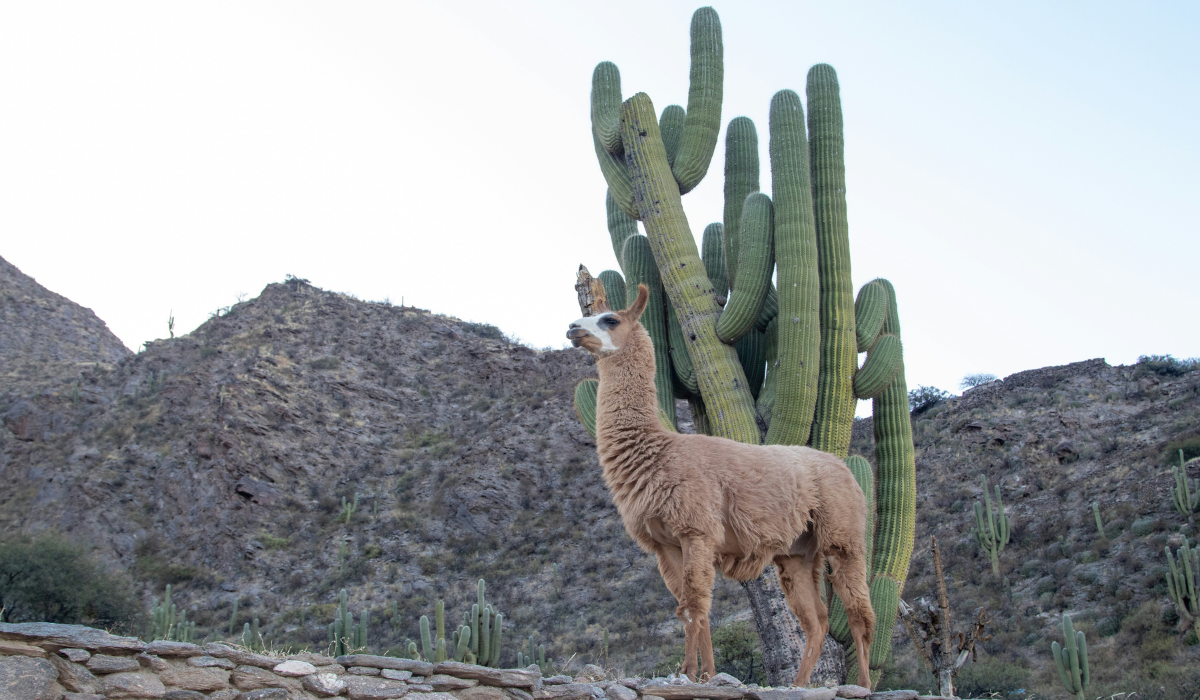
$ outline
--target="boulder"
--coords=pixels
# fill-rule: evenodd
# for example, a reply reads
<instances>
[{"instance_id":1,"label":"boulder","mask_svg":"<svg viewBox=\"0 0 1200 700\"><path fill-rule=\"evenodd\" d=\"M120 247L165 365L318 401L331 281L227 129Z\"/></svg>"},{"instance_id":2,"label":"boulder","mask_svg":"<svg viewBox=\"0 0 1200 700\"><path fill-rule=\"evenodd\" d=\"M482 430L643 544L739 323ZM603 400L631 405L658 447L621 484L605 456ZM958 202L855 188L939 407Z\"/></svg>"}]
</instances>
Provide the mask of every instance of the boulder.
<instances>
[{"instance_id":1,"label":"boulder","mask_svg":"<svg viewBox=\"0 0 1200 700\"><path fill-rule=\"evenodd\" d=\"M45 650L41 648L21 641L0 639L0 656L25 656L35 658L44 658L47 654Z\"/></svg>"},{"instance_id":2,"label":"boulder","mask_svg":"<svg viewBox=\"0 0 1200 700\"><path fill-rule=\"evenodd\" d=\"M271 672L255 666L242 665L234 669L230 678L234 686L240 690L245 691L279 687L300 690L301 684L297 680L278 676Z\"/></svg>"},{"instance_id":3,"label":"boulder","mask_svg":"<svg viewBox=\"0 0 1200 700\"><path fill-rule=\"evenodd\" d=\"M536 688L541 685L541 673L518 669L496 669L465 663L447 661L436 664L433 669L434 673L475 680L486 685L507 687Z\"/></svg>"},{"instance_id":4,"label":"boulder","mask_svg":"<svg viewBox=\"0 0 1200 700\"><path fill-rule=\"evenodd\" d=\"M870 689L857 685L849 684L847 685L841 685L836 688L836 696L853 700L857 700L863 698L867 698L871 693Z\"/></svg>"},{"instance_id":5,"label":"boulder","mask_svg":"<svg viewBox=\"0 0 1200 700\"><path fill-rule=\"evenodd\" d=\"M49 659L58 672L58 682L69 691L81 693L96 694L101 693L101 683L84 665L51 655Z\"/></svg>"},{"instance_id":6,"label":"boulder","mask_svg":"<svg viewBox=\"0 0 1200 700\"><path fill-rule=\"evenodd\" d=\"M114 654L134 654L142 652L147 647L145 643L134 637L121 637L96 629L79 625L64 625L51 623L35 622L33 623L0 623L0 639L16 640L55 650L63 648L78 648L96 652Z\"/></svg>"},{"instance_id":7,"label":"boulder","mask_svg":"<svg viewBox=\"0 0 1200 700\"><path fill-rule=\"evenodd\" d=\"M230 671L215 667L196 667L185 664L179 663L169 665L158 673L159 677L166 685L183 690L210 692L229 688Z\"/></svg>"},{"instance_id":8,"label":"boulder","mask_svg":"<svg viewBox=\"0 0 1200 700\"><path fill-rule=\"evenodd\" d=\"M266 688L243 692L237 696L237 700L289 700L289 694L287 690L283 688Z\"/></svg>"},{"instance_id":9,"label":"boulder","mask_svg":"<svg viewBox=\"0 0 1200 700\"><path fill-rule=\"evenodd\" d=\"M150 673L128 672L120 672L106 675L102 680L102 694L109 700L118 700L128 698L135 698L139 700L163 698L166 692L163 684L158 677Z\"/></svg>"},{"instance_id":10,"label":"boulder","mask_svg":"<svg viewBox=\"0 0 1200 700\"><path fill-rule=\"evenodd\" d=\"M195 644L180 642L162 640L158 640L149 643L144 652L150 655L170 657L189 657L200 656L205 653L202 647Z\"/></svg>"},{"instance_id":11,"label":"boulder","mask_svg":"<svg viewBox=\"0 0 1200 700\"><path fill-rule=\"evenodd\" d=\"M347 684L336 675L332 673L317 673L304 677L302 681L303 688L311 693L320 697L331 697L336 696L345 692L347 688Z\"/></svg>"},{"instance_id":12,"label":"boulder","mask_svg":"<svg viewBox=\"0 0 1200 700\"><path fill-rule=\"evenodd\" d=\"M443 692L447 692L457 690L462 690L476 686L480 683L476 680L458 678L447 674L435 674L427 678L424 684L432 686L434 691Z\"/></svg>"},{"instance_id":13,"label":"boulder","mask_svg":"<svg viewBox=\"0 0 1200 700\"><path fill-rule=\"evenodd\" d=\"M88 670L94 673L103 674L138 671L142 667L136 658L128 656L112 656L104 654L93 654L86 664Z\"/></svg>"},{"instance_id":14,"label":"boulder","mask_svg":"<svg viewBox=\"0 0 1200 700\"><path fill-rule=\"evenodd\" d=\"M207 696L199 692L191 690L169 690L164 696L164 700L207 700Z\"/></svg>"},{"instance_id":15,"label":"boulder","mask_svg":"<svg viewBox=\"0 0 1200 700\"><path fill-rule=\"evenodd\" d=\"M407 681L414 677L411 671L401 671L390 669L381 669L379 674L386 678L396 680Z\"/></svg>"},{"instance_id":16,"label":"boulder","mask_svg":"<svg viewBox=\"0 0 1200 700\"><path fill-rule=\"evenodd\" d=\"M228 659L239 665L250 666L270 670L280 663L280 659L235 649L224 644L210 643L205 645L204 652L210 656Z\"/></svg>"},{"instance_id":17,"label":"boulder","mask_svg":"<svg viewBox=\"0 0 1200 700\"><path fill-rule=\"evenodd\" d=\"M64 692L62 695L63 700L105 700L105 697L102 695L90 693Z\"/></svg>"},{"instance_id":18,"label":"boulder","mask_svg":"<svg viewBox=\"0 0 1200 700\"><path fill-rule=\"evenodd\" d=\"M543 686L543 688L532 693L535 700L589 700L595 697L604 697L604 693L596 686L588 683L569 683L557 685Z\"/></svg>"},{"instance_id":19,"label":"boulder","mask_svg":"<svg viewBox=\"0 0 1200 700\"><path fill-rule=\"evenodd\" d=\"M721 687L695 683L668 684L659 682L647 685L642 689L643 695L652 695L664 698L664 700L691 700L697 698L702 698L708 700L738 700L747 694L741 689L729 687ZM792 698L774 698L760 697L753 700L793 700Z\"/></svg>"},{"instance_id":20,"label":"boulder","mask_svg":"<svg viewBox=\"0 0 1200 700\"><path fill-rule=\"evenodd\" d=\"M347 669L346 673L359 676L376 676L381 675L381 669L372 667L358 666Z\"/></svg>"},{"instance_id":21,"label":"boulder","mask_svg":"<svg viewBox=\"0 0 1200 700\"><path fill-rule=\"evenodd\" d=\"M916 690L894 690L892 691L880 692L872 693L868 696L868 700L915 700L919 694Z\"/></svg>"},{"instance_id":22,"label":"boulder","mask_svg":"<svg viewBox=\"0 0 1200 700\"><path fill-rule=\"evenodd\" d=\"M0 696L7 700L40 700L52 696L54 688L60 688L57 683L58 672L53 664L45 659L25 656L0 657Z\"/></svg>"},{"instance_id":23,"label":"boulder","mask_svg":"<svg viewBox=\"0 0 1200 700\"><path fill-rule=\"evenodd\" d=\"M361 655L346 655L335 658L335 662L348 668L354 666L372 667L382 669L404 670L411 671L414 675L427 676L433 674L434 665L430 663L408 659L359 654Z\"/></svg>"},{"instance_id":24,"label":"boulder","mask_svg":"<svg viewBox=\"0 0 1200 700\"><path fill-rule=\"evenodd\" d=\"M88 651L82 649L67 648L63 649L60 649L58 653L70 661L77 663L85 663L89 659L91 655Z\"/></svg>"},{"instance_id":25,"label":"boulder","mask_svg":"<svg viewBox=\"0 0 1200 700\"><path fill-rule=\"evenodd\" d=\"M469 688L453 691L451 694L459 700L512 700L512 697L506 693L504 689L491 686L476 685Z\"/></svg>"},{"instance_id":26,"label":"boulder","mask_svg":"<svg viewBox=\"0 0 1200 700\"><path fill-rule=\"evenodd\" d=\"M607 675L603 668L593 664L586 664L583 668L574 678L574 682L585 683L598 681L604 679Z\"/></svg>"},{"instance_id":27,"label":"boulder","mask_svg":"<svg viewBox=\"0 0 1200 700\"><path fill-rule=\"evenodd\" d=\"M738 679L727 673L722 672L715 675L708 681L708 685L723 687L739 687L744 684Z\"/></svg>"},{"instance_id":28,"label":"boulder","mask_svg":"<svg viewBox=\"0 0 1200 700\"><path fill-rule=\"evenodd\" d=\"M524 690L516 688L503 688L504 692L510 696L514 700L533 700L532 695Z\"/></svg>"},{"instance_id":29,"label":"boulder","mask_svg":"<svg viewBox=\"0 0 1200 700\"><path fill-rule=\"evenodd\" d=\"M287 660L276 665L272 670L277 675L288 677L302 677L316 673L316 667L309 662L296 660Z\"/></svg>"},{"instance_id":30,"label":"boulder","mask_svg":"<svg viewBox=\"0 0 1200 700\"><path fill-rule=\"evenodd\" d=\"M201 656L191 657L187 659L187 664L196 667L215 667L229 670L233 669L238 665L229 659L219 658L205 655L207 656Z\"/></svg>"},{"instance_id":31,"label":"boulder","mask_svg":"<svg viewBox=\"0 0 1200 700\"><path fill-rule=\"evenodd\" d=\"M605 695L608 700L637 700L637 692L619 683L613 683L605 690Z\"/></svg>"},{"instance_id":32,"label":"boulder","mask_svg":"<svg viewBox=\"0 0 1200 700\"><path fill-rule=\"evenodd\" d=\"M407 683L371 676L355 676L347 675L341 679L346 683L348 696L353 700L387 700L404 697L411 691Z\"/></svg>"},{"instance_id":33,"label":"boulder","mask_svg":"<svg viewBox=\"0 0 1200 700\"><path fill-rule=\"evenodd\" d=\"M573 682L574 680L571 676L561 674L543 678L543 685L561 685Z\"/></svg>"}]
</instances>

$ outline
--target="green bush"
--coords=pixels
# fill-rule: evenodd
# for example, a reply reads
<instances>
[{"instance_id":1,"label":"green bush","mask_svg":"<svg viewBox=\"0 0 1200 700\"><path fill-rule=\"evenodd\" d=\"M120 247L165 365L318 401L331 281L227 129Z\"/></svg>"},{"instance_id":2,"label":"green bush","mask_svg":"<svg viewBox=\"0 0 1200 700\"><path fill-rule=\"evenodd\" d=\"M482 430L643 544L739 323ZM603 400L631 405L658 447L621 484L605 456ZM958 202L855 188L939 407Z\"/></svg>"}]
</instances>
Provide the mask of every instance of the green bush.
<instances>
[{"instance_id":1,"label":"green bush","mask_svg":"<svg viewBox=\"0 0 1200 700\"><path fill-rule=\"evenodd\" d=\"M1172 377L1184 375L1200 367L1200 358L1178 359L1169 354L1165 355L1144 355L1139 357L1136 364L1138 374L1145 374L1150 373L1162 376Z\"/></svg>"},{"instance_id":2,"label":"green bush","mask_svg":"<svg viewBox=\"0 0 1200 700\"><path fill-rule=\"evenodd\" d=\"M1182 450L1185 461L1196 457L1200 457L1200 436L1189 436L1191 437L1181 438L1168 443L1164 451L1164 461L1169 465L1178 467L1179 451Z\"/></svg>"},{"instance_id":3,"label":"green bush","mask_svg":"<svg viewBox=\"0 0 1200 700\"><path fill-rule=\"evenodd\" d=\"M498 327L485 323L464 322L461 327L466 331L479 337L496 340L504 340L503 334Z\"/></svg>"},{"instance_id":4,"label":"green bush","mask_svg":"<svg viewBox=\"0 0 1200 700\"><path fill-rule=\"evenodd\" d=\"M339 368L341 364L341 359L334 357L324 357L310 361L309 366L315 370L331 370Z\"/></svg>"},{"instance_id":5,"label":"green bush","mask_svg":"<svg viewBox=\"0 0 1200 700\"><path fill-rule=\"evenodd\" d=\"M767 685L757 631L749 621L736 621L718 627L712 631L712 641L717 672L727 673L746 683L756 683L760 685Z\"/></svg>"},{"instance_id":6,"label":"green bush","mask_svg":"<svg viewBox=\"0 0 1200 700\"><path fill-rule=\"evenodd\" d=\"M994 692L1002 697L1019 697L1015 691L1028 687L1029 670L991 657L981 662L966 664L958 673L955 679L955 691L959 697L968 698L990 697Z\"/></svg>"},{"instance_id":7,"label":"green bush","mask_svg":"<svg viewBox=\"0 0 1200 700\"><path fill-rule=\"evenodd\" d=\"M909 397L910 411L914 414L919 414L950 397L950 393L935 387L921 385L909 391Z\"/></svg>"},{"instance_id":8,"label":"green bush","mask_svg":"<svg viewBox=\"0 0 1200 700\"><path fill-rule=\"evenodd\" d=\"M38 621L71 624L114 625L131 624L137 616L137 607L131 594L132 584L123 577L107 573L80 548L58 535L45 534L32 538L23 538L0 543L0 604L4 609L4 620L11 622Z\"/></svg>"}]
</instances>

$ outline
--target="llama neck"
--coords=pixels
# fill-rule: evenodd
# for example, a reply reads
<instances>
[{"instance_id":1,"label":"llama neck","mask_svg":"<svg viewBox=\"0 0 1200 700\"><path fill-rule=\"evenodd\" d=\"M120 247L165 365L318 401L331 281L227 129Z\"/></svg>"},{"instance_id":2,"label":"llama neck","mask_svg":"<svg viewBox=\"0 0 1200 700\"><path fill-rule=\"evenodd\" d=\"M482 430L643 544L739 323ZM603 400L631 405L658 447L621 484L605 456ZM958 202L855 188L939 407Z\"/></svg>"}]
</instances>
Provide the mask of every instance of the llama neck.
<instances>
[{"instance_id":1,"label":"llama neck","mask_svg":"<svg viewBox=\"0 0 1200 700\"><path fill-rule=\"evenodd\" d=\"M640 444L644 448L647 441L656 441L665 431L658 418L658 407L655 383L655 360L652 342L645 330L640 327L631 333L624 347L614 355L598 360L597 367L600 376L598 398L597 429L597 445L602 464L607 462L606 458L618 452L626 452Z\"/></svg>"}]
</instances>

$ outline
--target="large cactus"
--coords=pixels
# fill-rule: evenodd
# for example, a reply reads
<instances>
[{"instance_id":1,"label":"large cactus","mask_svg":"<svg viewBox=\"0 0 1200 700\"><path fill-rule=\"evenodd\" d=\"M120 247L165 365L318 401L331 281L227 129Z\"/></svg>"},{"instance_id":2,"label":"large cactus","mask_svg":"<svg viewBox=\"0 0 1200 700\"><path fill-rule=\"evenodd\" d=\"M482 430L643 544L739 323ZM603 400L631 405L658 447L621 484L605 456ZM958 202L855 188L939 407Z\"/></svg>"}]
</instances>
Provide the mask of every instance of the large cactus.
<instances>
[{"instance_id":1,"label":"large cactus","mask_svg":"<svg viewBox=\"0 0 1200 700\"><path fill-rule=\"evenodd\" d=\"M993 510L988 490L986 477L983 481L984 503L975 502L975 526L973 532L978 544L990 558L993 574L998 576L1000 572L999 565L999 555L1007 544L1010 536L1009 520L1004 512L999 485L995 486L996 506Z\"/></svg>"},{"instance_id":2,"label":"large cactus","mask_svg":"<svg viewBox=\"0 0 1200 700\"><path fill-rule=\"evenodd\" d=\"M1180 617L1180 622L1184 629L1195 624L1200 615L1200 595L1196 592L1200 584L1200 556L1194 555L1185 537L1182 545L1174 556L1168 547L1164 548L1168 564L1167 580L1169 596L1174 604Z\"/></svg>"},{"instance_id":3,"label":"large cactus","mask_svg":"<svg viewBox=\"0 0 1200 700\"><path fill-rule=\"evenodd\" d=\"M733 118L726 131L724 221L704 229L703 259L683 210L680 196L696 186L709 167L720 125L723 49L717 12L703 7L691 19L692 63L688 108L667 107L659 118L649 97L641 92L622 102L619 70L610 62L599 63L593 74L592 119L594 146L608 186L607 211L611 239L629 291L648 279L652 293L649 323L665 330L651 329L659 372L656 384L663 413L672 412L677 398L689 400L698 431L753 444L810 445L846 458L857 399L873 399L876 452L875 475L864 461L851 464L873 507L871 550L871 597L878 619L870 666L877 671L888 655L900 590L907 575L915 525L915 467L895 291L886 280L873 280L853 299L846 206L841 105L835 70L824 64L812 67L807 79L808 119L799 95L784 89L771 99L769 144L772 196L759 192L758 137L751 119ZM790 683L799 651L796 633L780 628L764 606L779 606L779 594L765 577L747 584L763 643L779 653L766 663L773 684ZM833 633L848 650L851 674L858 663L836 599L832 602ZM592 386L580 387L581 418L594 416ZM658 312L654 281L665 293L666 314ZM655 276L637 253L652 253ZM639 234L635 219L643 221L646 236ZM861 370L856 355L868 353Z\"/></svg>"},{"instance_id":4,"label":"large cactus","mask_svg":"<svg viewBox=\"0 0 1200 700\"><path fill-rule=\"evenodd\" d=\"M1090 674L1085 636L1082 631L1074 631L1070 616L1062 615L1062 624L1064 635L1064 646L1056 642L1052 642L1052 652L1060 679L1074 700L1083 700L1090 684Z\"/></svg>"}]
</instances>

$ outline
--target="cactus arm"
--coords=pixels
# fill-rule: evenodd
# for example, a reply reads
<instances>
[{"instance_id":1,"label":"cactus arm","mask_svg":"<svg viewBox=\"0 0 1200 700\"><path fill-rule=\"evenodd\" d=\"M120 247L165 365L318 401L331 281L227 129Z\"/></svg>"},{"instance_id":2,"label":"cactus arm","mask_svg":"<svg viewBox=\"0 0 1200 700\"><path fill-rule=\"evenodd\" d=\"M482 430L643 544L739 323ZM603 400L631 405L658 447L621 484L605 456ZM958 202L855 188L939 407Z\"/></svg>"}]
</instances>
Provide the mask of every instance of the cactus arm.
<instances>
[{"instance_id":1,"label":"cactus arm","mask_svg":"<svg viewBox=\"0 0 1200 700\"><path fill-rule=\"evenodd\" d=\"M818 253L820 321L820 364L815 415L812 430L812 447L844 458L848 453L856 404L854 380L857 368L854 299L845 193L844 139L839 88L836 72L828 64L818 64L809 69L806 88L812 199Z\"/></svg>"},{"instance_id":2,"label":"cactus arm","mask_svg":"<svg viewBox=\"0 0 1200 700\"><path fill-rule=\"evenodd\" d=\"M764 380L766 365L766 350L767 342L765 334L753 328L734 344L737 355L745 373L752 398L756 400L760 393Z\"/></svg>"},{"instance_id":3,"label":"cactus arm","mask_svg":"<svg viewBox=\"0 0 1200 700\"><path fill-rule=\"evenodd\" d=\"M481 615L480 644L479 659L480 665L487 665L487 662L491 655L490 647L491 637L491 620L493 615L493 611L490 605L486 605Z\"/></svg>"},{"instance_id":4,"label":"cactus arm","mask_svg":"<svg viewBox=\"0 0 1200 700\"><path fill-rule=\"evenodd\" d=\"M874 399L885 391L902 369L902 346L899 337L889 334L882 334L871 348L862 368L855 373L852 384L854 393L857 397L865 399Z\"/></svg>"},{"instance_id":5,"label":"cactus arm","mask_svg":"<svg viewBox=\"0 0 1200 700\"><path fill-rule=\"evenodd\" d=\"M1104 539L1107 540L1105 529L1098 506L1098 502L1092 502L1092 509L1099 535Z\"/></svg>"},{"instance_id":6,"label":"cactus arm","mask_svg":"<svg viewBox=\"0 0 1200 700\"><path fill-rule=\"evenodd\" d=\"M854 309L856 320L856 341L857 351L861 353L868 351L881 332L887 316L888 304L887 290L882 284L872 281L861 288L856 299Z\"/></svg>"},{"instance_id":7,"label":"cactus arm","mask_svg":"<svg viewBox=\"0 0 1200 700\"><path fill-rule=\"evenodd\" d=\"M995 490L997 513L996 521L998 526L997 534L998 548L998 552L1002 552L1010 538L1010 533L1009 520L1004 511L1001 496L1000 486L996 483Z\"/></svg>"},{"instance_id":8,"label":"cactus arm","mask_svg":"<svg viewBox=\"0 0 1200 700\"><path fill-rule=\"evenodd\" d=\"M670 347L662 284L659 267L656 263L649 238L643 236L632 236L626 240L623 256L628 277L627 290L627 306L636 296L639 284L645 284L649 290L649 300L640 320L650 336L654 350L655 362L655 382L657 398L660 410L667 415L670 425L675 426L675 405L671 377Z\"/></svg>"},{"instance_id":9,"label":"cactus arm","mask_svg":"<svg viewBox=\"0 0 1200 700\"><path fill-rule=\"evenodd\" d=\"M1080 672L1080 690L1086 690L1090 685L1090 673L1088 661L1086 641L1084 633L1080 631L1076 633L1077 639L1078 656Z\"/></svg>"},{"instance_id":10,"label":"cactus arm","mask_svg":"<svg viewBox=\"0 0 1200 700\"><path fill-rule=\"evenodd\" d=\"M728 297L729 285L723 236L723 223L711 223L704 230L702 240L702 256L707 276L713 286L715 294L722 297Z\"/></svg>"},{"instance_id":11,"label":"cactus arm","mask_svg":"<svg viewBox=\"0 0 1200 700\"><path fill-rule=\"evenodd\" d=\"M615 64L605 61L597 65L593 73L591 100L591 112L594 149L603 175L608 185L610 194L614 203L629 216L636 218L637 212L633 202L630 175L623 159L609 151L601 137L601 130L610 131L614 120L611 115L618 112L621 102L621 91L619 70Z\"/></svg>"},{"instance_id":12,"label":"cactus arm","mask_svg":"<svg viewBox=\"0 0 1200 700\"><path fill-rule=\"evenodd\" d=\"M804 112L798 95L790 90L782 90L771 99L769 149L771 158L772 190L774 204L779 314L777 346L779 377L776 383L776 396L766 440L768 444L805 445L808 441L817 395L820 336L817 251Z\"/></svg>"},{"instance_id":13,"label":"cactus arm","mask_svg":"<svg viewBox=\"0 0 1200 700\"><path fill-rule=\"evenodd\" d=\"M625 308L626 298L626 286L621 273L614 270L604 270L597 277L604 286L606 294L606 301L611 311L618 311Z\"/></svg>"},{"instance_id":14,"label":"cactus arm","mask_svg":"<svg viewBox=\"0 0 1200 700\"><path fill-rule=\"evenodd\" d=\"M586 379L579 382L576 386L574 398L577 414L581 422L593 439L596 435L596 407L598 387L598 381L594 379Z\"/></svg>"},{"instance_id":15,"label":"cactus arm","mask_svg":"<svg viewBox=\"0 0 1200 700\"><path fill-rule=\"evenodd\" d=\"M874 475L870 463L860 455L850 455L845 462L864 494L866 505L866 519L865 538L867 546L866 557L867 561L871 560L871 547L873 543L875 499ZM829 609L830 632L843 646L850 648L854 645L843 602L834 594Z\"/></svg>"},{"instance_id":16,"label":"cactus arm","mask_svg":"<svg viewBox=\"0 0 1200 700\"><path fill-rule=\"evenodd\" d=\"M761 312L766 296L774 266L773 237L774 216L771 199L760 191L747 196L742 209L737 269L739 273L728 301L717 322L717 335L723 342L734 343L752 329Z\"/></svg>"},{"instance_id":17,"label":"cactus arm","mask_svg":"<svg viewBox=\"0 0 1200 700\"><path fill-rule=\"evenodd\" d=\"M690 83L686 116L677 153L671 168L681 195L693 190L705 176L714 153L720 130L723 93L723 47L720 21L716 11L710 7L702 7L693 14L690 27L691 43Z\"/></svg>"},{"instance_id":18,"label":"cactus arm","mask_svg":"<svg viewBox=\"0 0 1200 700\"><path fill-rule=\"evenodd\" d=\"M908 390L902 370L888 389L880 397L873 400L876 476L876 514L872 569L876 580L872 582L872 602L877 616L876 639L889 640L894 627L899 595L907 576L914 542L915 524L915 460L908 401ZM887 290L889 298L889 313L883 331L900 337L898 306L894 290L888 281L880 280ZM885 642L872 646L871 665L873 669L881 668L887 657L890 645ZM883 589L882 578L894 591L894 595L876 597L876 585Z\"/></svg>"},{"instance_id":19,"label":"cactus arm","mask_svg":"<svg viewBox=\"0 0 1200 700\"><path fill-rule=\"evenodd\" d=\"M672 368L686 392L685 396L699 396L699 389L693 364L687 350L686 344L679 324L678 317L672 304L666 303L669 350Z\"/></svg>"},{"instance_id":20,"label":"cactus arm","mask_svg":"<svg viewBox=\"0 0 1200 700\"><path fill-rule=\"evenodd\" d=\"M445 639L444 609L444 600L438 599L435 604L435 623L436 639Z\"/></svg>"},{"instance_id":21,"label":"cactus arm","mask_svg":"<svg viewBox=\"0 0 1200 700\"><path fill-rule=\"evenodd\" d=\"M497 613L495 623L493 629L493 638L490 646L492 653L491 659L488 665L494 667L499 667L499 662L501 642L501 635L502 625L504 617L503 614Z\"/></svg>"},{"instance_id":22,"label":"cactus arm","mask_svg":"<svg viewBox=\"0 0 1200 700\"><path fill-rule=\"evenodd\" d=\"M422 615L419 622L420 628L422 653L426 660L431 661L435 658L435 649L430 631L430 624L427 616Z\"/></svg>"},{"instance_id":23,"label":"cactus arm","mask_svg":"<svg viewBox=\"0 0 1200 700\"><path fill-rule=\"evenodd\" d=\"M612 190L608 189L606 193L606 212L607 226L617 263L624 275L623 249L626 239L634 235L638 235L638 229L637 220L629 215L619 207L613 197Z\"/></svg>"},{"instance_id":24,"label":"cactus arm","mask_svg":"<svg viewBox=\"0 0 1200 700\"><path fill-rule=\"evenodd\" d=\"M764 332L771 321L777 317L778 313L778 304L777 293L773 283L768 286L767 292L760 315L756 322L756 328Z\"/></svg>"},{"instance_id":25,"label":"cactus arm","mask_svg":"<svg viewBox=\"0 0 1200 700\"><path fill-rule=\"evenodd\" d=\"M458 662L462 662L469 648L470 640L470 627L464 626L459 629L457 642L453 659Z\"/></svg>"},{"instance_id":26,"label":"cactus arm","mask_svg":"<svg viewBox=\"0 0 1200 700\"><path fill-rule=\"evenodd\" d=\"M747 196L760 190L760 167L758 139L754 122L746 117L737 117L730 121L726 131L724 175L724 200L723 225L724 256L727 267L727 284L731 287L735 283L739 253L741 216ZM718 294L725 294L718 288Z\"/></svg>"},{"instance_id":27,"label":"cactus arm","mask_svg":"<svg viewBox=\"0 0 1200 700\"><path fill-rule=\"evenodd\" d=\"M1056 641L1052 643L1052 653L1054 657L1056 668L1059 674L1060 679L1064 686L1068 691L1073 693L1071 679L1067 669L1067 663L1064 659L1063 649L1059 643Z\"/></svg>"},{"instance_id":28,"label":"cactus arm","mask_svg":"<svg viewBox=\"0 0 1200 700\"><path fill-rule=\"evenodd\" d=\"M667 154L668 163L673 165L677 156L686 115L684 108L679 105L668 105L663 111L660 117L660 129Z\"/></svg>"},{"instance_id":29,"label":"cactus arm","mask_svg":"<svg viewBox=\"0 0 1200 700\"><path fill-rule=\"evenodd\" d=\"M684 214L677 184L670 174L652 103L648 96L640 92L624 103L622 113L622 134L626 157L634 185L635 197L667 294L677 313L689 355L693 362L714 435L752 444L760 443L753 402L744 373L733 349L718 339L715 330L718 309L710 281Z\"/></svg>"}]
</instances>

